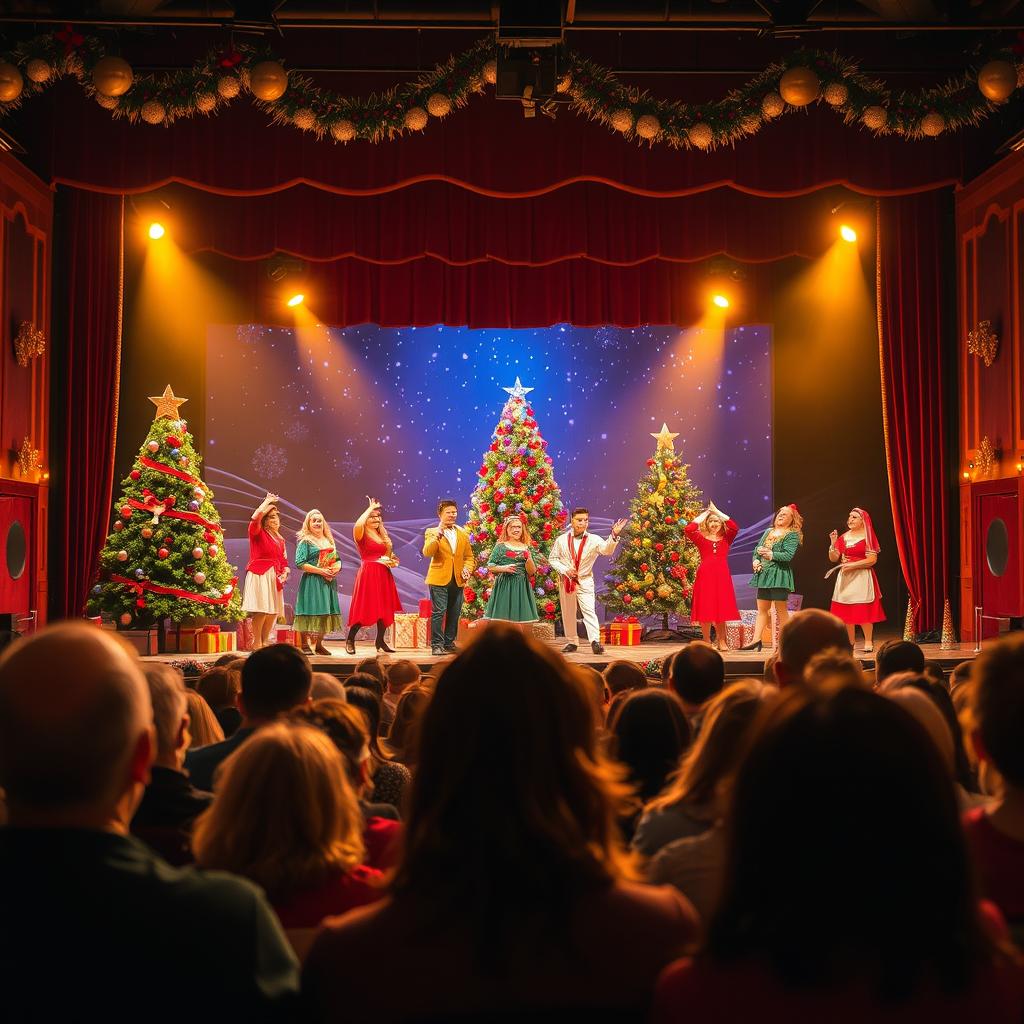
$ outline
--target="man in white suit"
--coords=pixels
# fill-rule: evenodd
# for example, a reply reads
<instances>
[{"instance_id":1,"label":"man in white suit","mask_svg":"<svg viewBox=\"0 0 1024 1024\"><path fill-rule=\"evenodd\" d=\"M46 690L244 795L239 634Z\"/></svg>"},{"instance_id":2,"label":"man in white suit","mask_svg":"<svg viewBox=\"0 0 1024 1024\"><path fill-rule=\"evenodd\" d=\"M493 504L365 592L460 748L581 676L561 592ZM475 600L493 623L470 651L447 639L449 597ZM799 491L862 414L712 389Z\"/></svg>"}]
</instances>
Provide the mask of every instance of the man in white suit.
<instances>
[{"instance_id":1,"label":"man in white suit","mask_svg":"<svg viewBox=\"0 0 1024 1024\"><path fill-rule=\"evenodd\" d=\"M581 609L587 636L594 654L603 654L604 650L599 641L600 629L595 610L595 588L593 572L594 563L599 555L612 555L616 549L620 533L628 521L620 518L613 525L610 537L606 540L587 532L589 521L589 510L577 507L571 514L571 529L557 538L548 557L549 563L559 575L559 601L566 642L563 653L572 653L578 649L576 613L578 604Z\"/></svg>"}]
</instances>

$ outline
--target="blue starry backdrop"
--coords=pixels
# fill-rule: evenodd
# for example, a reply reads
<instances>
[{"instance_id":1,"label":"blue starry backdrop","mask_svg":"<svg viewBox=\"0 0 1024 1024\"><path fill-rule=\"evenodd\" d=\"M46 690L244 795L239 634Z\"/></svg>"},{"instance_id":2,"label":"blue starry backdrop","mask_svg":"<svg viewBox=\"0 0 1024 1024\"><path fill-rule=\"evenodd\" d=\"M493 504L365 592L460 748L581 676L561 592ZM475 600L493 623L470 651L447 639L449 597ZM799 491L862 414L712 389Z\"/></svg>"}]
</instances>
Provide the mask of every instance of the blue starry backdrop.
<instances>
[{"instance_id":1,"label":"blue starry backdrop","mask_svg":"<svg viewBox=\"0 0 1024 1024\"><path fill-rule=\"evenodd\" d=\"M247 556L246 523L267 489L279 495L291 556L294 534L307 510L317 506L331 523L345 567L340 588L346 605L358 559L350 531L369 494L380 500L401 562L395 576L407 611L425 594L419 542L440 497L452 497L466 510L482 454L489 444L509 388L519 378L529 395L566 506L584 504L592 510L592 528L603 529L615 518L628 515L629 500L656 444L650 435L666 423L697 487L744 527L731 558L738 585L747 577L752 547L771 514L771 327L748 324L727 330L650 326L634 328L556 326L536 329L486 330L443 326L399 329L368 325L339 329L313 325L291 329L246 325L212 325L208 332L205 472L224 520L229 558L243 570ZM289 582L285 597L293 601L297 578Z\"/></svg>"}]
</instances>

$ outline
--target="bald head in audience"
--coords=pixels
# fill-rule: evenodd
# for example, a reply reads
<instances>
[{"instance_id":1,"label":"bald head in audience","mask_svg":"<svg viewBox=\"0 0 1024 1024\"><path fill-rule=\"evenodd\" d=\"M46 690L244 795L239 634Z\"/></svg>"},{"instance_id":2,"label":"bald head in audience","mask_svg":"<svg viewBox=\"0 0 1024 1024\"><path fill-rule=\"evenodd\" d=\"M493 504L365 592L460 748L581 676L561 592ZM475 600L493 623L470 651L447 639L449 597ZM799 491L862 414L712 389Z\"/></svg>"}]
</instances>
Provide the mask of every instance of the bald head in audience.
<instances>
[{"instance_id":1,"label":"bald head in audience","mask_svg":"<svg viewBox=\"0 0 1024 1024\"><path fill-rule=\"evenodd\" d=\"M147 782L155 749L152 707L148 687L137 660L107 633L91 625L70 622L56 625L10 647L0 659L0 785L6 792L11 826L92 828L125 832Z\"/></svg>"},{"instance_id":2,"label":"bald head in audience","mask_svg":"<svg viewBox=\"0 0 1024 1024\"><path fill-rule=\"evenodd\" d=\"M843 652L850 652L851 646L846 627L837 616L820 609L806 609L795 613L783 626L780 632L778 659L775 665L775 674L779 685L783 687L801 682L806 666L815 655L831 648L837 648Z\"/></svg>"}]
</instances>

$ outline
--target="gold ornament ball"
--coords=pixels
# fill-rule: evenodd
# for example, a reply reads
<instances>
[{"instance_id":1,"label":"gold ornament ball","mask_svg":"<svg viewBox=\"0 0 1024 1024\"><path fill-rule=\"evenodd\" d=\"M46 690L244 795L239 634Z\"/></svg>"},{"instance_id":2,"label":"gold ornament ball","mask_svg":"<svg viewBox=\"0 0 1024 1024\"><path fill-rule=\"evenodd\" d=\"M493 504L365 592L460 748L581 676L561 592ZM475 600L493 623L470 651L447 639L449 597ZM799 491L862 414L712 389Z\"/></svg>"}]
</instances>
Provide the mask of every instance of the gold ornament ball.
<instances>
[{"instance_id":1,"label":"gold ornament ball","mask_svg":"<svg viewBox=\"0 0 1024 1024\"><path fill-rule=\"evenodd\" d=\"M671 597L672 593L671 587L666 584L664 584L658 587L657 594L662 599L667 599Z\"/></svg>"},{"instance_id":2,"label":"gold ornament ball","mask_svg":"<svg viewBox=\"0 0 1024 1024\"><path fill-rule=\"evenodd\" d=\"M492 59L485 64L482 70L483 79L487 83L492 85L496 84L497 76L497 64L496 60Z\"/></svg>"},{"instance_id":3,"label":"gold ornament ball","mask_svg":"<svg viewBox=\"0 0 1024 1024\"><path fill-rule=\"evenodd\" d=\"M932 111L923 117L920 126L921 130L927 137L935 137L942 133L946 126L945 118L939 113Z\"/></svg>"},{"instance_id":4,"label":"gold ornament ball","mask_svg":"<svg viewBox=\"0 0 1024 1024\"><path fill-rule=\"evenodd\" d=\"M741 121L740 126L742 131L747 134L753 134L757 132L761 126L761 119L754 115L749 115Z\"/></svg>"},{"instance_id":5,"label":"gold ornament ball","mask_svg":"<svg viewBox=\"0 0 1024 1024\"><path fill-rule=\"evenodd\" d=\"M352 141L356 136L356 127L349 119L340 119L335 121L331 125L331 133L333 138L338 141L343 142Z\"/></svg>"},{"instance_id":6,"label":"gold ornament ball","mask_svg":"<svg viewBox=\"0 0 1024 1024\"><path fill-rule=\"evenodd\" d=\"M140 113L143 120L148 124L157 125L164 122L166 115L166 110L162 103L156 100L149 100L143 104Z\"/></svg>"},{"instance_id":7,"label":"gold ornament ball","mask_svg":"<svg viewBox=\"0 0 1024 1024\"><path fill-rule=\"evenodd\" d=\"M197 109L203 113L208 113L214 110L217 100L216 96L212 92L204 91L197 94L195 98L195 104Z\"/></svg>"},{"instance_id":8,"label":"gold ornament ball","mask_svg":"<svg viewBox=\"0 0 1024 1024\"><path fill-rule=\"evenodd\" d=\"M804 67L795 67L787 70L781 77L779 83L779 92L784 100L791 105L796 107L805 106L816 100L820 93L820 82L818 76L812 69Z\"/></svg>"},{"instance_id":9,"label":"gold ornament ball","mask_svg":"<svg viewBox=\"0 0 1024 1024\"><path fill-rule=\"evenodd\" d=\"M241 84L238 78L232 75L222 75L217 82L217 90L219 95L225 99L232 99L238 96L241 89Z\"/></svg>"},{"instance_id":10,"label":"gold ornament ball","mask_svg":"<svg viewBox=\"0 0 1024 1024\"><path fill-rule=\"evenodd\" d=\"M430 115L438 118L442 118L448 115L452 109L451 99L447 96L441 93L432 93L427 100L427 110Z\"/></svg>"},{"instance_id":11,"label":"gold ornament ball","mask_svg":"<svg viewBox=\"0 0 1024 1024\"><path fill-rule=\"evenodd\" d=\"M886 126L888 119L888 115L887 110L883 107L876 104L865 109L862 115L862 121L868 128L876 131L880 130Z\"/></svg>"},{"instance_id":12,"label":"gold ornament ball","mask_svg":"<svg viewBox=\"0 0 1024 1024\"><path fill-rule=\"evenodd\" d=\"M98 91L109 96L122 96L132 87L134 76L131 66L122 58L114 56L108 56L101 59L94 68L92 74L93 84Z\"/></svg>"},{"instance_id":13,"label":"gold ornament ball","mask_svg":"<svg viewBox=\"0 0 1024 1024\"><path fill-rule=\"evenodd\" d=\"M406 113L404 119L404 124L406 128L412 131L420 131L424 129L428 122L428 116L426 110L419 106L412 106Z\"/></svg>"},{"instance_id":14,"label":"gold ornament ball","mask_svg":"<svg viewBox=\"0 0 1024 1024\"><path fill-rule=\"evenodd\" d=\"M257 98L266 102L273 102L281 98L288 88L288 78L287 73L281 64L275 61L262 61L253 66L250 71L250 77L249 88Z\"/></svg>"},{"instance_id":15,"label":"gold ornament ball","mask_svg":"<svg viewBox=\"0 0 1024 1024\"><path fill-rule=\"evenodd\" d=\"M0 101L9 102L16 100L23 90L23 80L20 70L14 65L8 62L0 62Z\"/></svg>"},{"instance_id":16,"label":"gold ornament ball","mask_svg":"<svg viewBox=\"0 0 1024 1024\"><path fill-rule=\"evenodd\" d=\"M28 78L35 83L43 83L49 80L52 74L52 69L49 63L43 59L35 58L27 62L25 70Z\"/></svg>"},{"instance_id":17,"label":"gold ornament ball","mask_svg":"<svg viewBox=\"0 0 1024 1024\"><path fill-rule=\"evenodd\" d=\"M765 117L770 119L780 116L783 112L785 108L785 104L781 96L775 92L770 92L764 96L761 106L762 113Z\"/></svg>"},{"instance_id":18,"label":"gold ornament ball","mask_svg":"<svg viewBox=\"0 0 1024 1024\"><path fill-rule=\"evenodd\" d=\"M304 131L312 130L316 126L317 122L315 113L310 108L301 108L295 114L293 118L293 122L296 127Z\"/></svg>"},{"instance_id":19,"label":"gold ornament ball","mask_svg":"<svg viewBox=\"0 0 1024 1024\"><path fill-rule=\"evenodd\" d=\"M849 95L848 88L845 84L837 82L831 82L826 85L822 93L823 97L828 104L832 106L840 106L846 103Z\"/></svg>"},{"instance_id":20,"label":"gold ornament ball","mask_svg":"<svg viewBox=\"0 0 1024 1024\"><path fill-rule=\"evenodd\" d=\"M125 626L129 625L132 621L132 617L130 613L125 612L120 615L119 619L120 623Z\"/></svg>"},{"instance_id":21,"label":"gold ornament ball","mask_svg":"<svg viewBox=\"0 0 1024 1024\"><path fill-rule=\"evenodd\" d=\"M1007 100L1017 86L1017 70L1013 64L1004 60L994 60L987 63L980 69L977 80L979 89L986 98L994 102L1003 102Z\"/></svg>"},{"instance_id":22,"label":"gold ornament ball","mask_svg":"<svg viewBox=\"0 0 1024 1024\"><path fill-rule=\"evenodd\" d=\"M636 124L636 132L641 138L650 140L656 138L661 130L660 122L655 115L646 114L639 117Z\"/></svg>"},{"instance_id":23,"label":"gold ornament ball","mask_svg":"<svg viewBox=\"0 0 1024 1024\"><path fill-rule=\"evenodd\" d=\"M619 108L612 112L610 116L610 122L614 130L624 133L628 132L633 126L634 121L632 112L625 108Z\"/></svg>"},{"instance_id":24,"label":"gold ornament ball","mask_svg":"<svg viewBox=\"0 0 1024 1024\"><path fill-rule=\"evenodd\" d=\"M713 132L709 125L705 123L698 123L689 128L687 133L690 143L700 149L707 149L712 145L713 139ZM652 495L650 500L654 501L657 495Z\"/></svg>"},{"instance_id":25,"label":"gold ornament ball","mask_svg":"<svg viewBox=\"0 0 1024 1024\"><path fill-rule=\"evenodd\" d=\"M107 96L101 93L96 93L95 96L96 101L102 108L110 110L116 109L120 104L120 99L117 97Z\"/></svg>"},{"instance_id":26,"label":"gold ornament ball","mask_svg":"<svg viewBox=\"0 0 1024 1024\"><path fill-rule=\"evenodd\" d=\"M566 74L559 79L556 85L556 91L562 94L566 93L570 90L572 83L572 79L571 75Z\"/></svg>"}]
</instances>

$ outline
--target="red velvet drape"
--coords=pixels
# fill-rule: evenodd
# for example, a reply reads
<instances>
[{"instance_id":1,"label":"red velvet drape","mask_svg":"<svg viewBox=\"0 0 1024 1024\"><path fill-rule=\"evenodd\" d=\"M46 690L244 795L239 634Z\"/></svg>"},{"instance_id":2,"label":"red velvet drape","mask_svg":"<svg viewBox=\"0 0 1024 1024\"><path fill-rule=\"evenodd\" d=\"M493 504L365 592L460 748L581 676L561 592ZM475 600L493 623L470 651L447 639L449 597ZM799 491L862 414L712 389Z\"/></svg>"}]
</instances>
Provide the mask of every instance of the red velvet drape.
<instances>
[{"instance_id":1,"label":"red velvet drape","mask_svg":"<svg viewBox=\"0 0 1024 1024\"><path fill-rule=\"evenodd\" d=\"M65 418L63 472L52 489L51 510L57 513L58 546L65 554L62 566L50 561L50 583L54 610L58 617L80 617L94 576L95 556L105 539L109 523L117 415L121 338L124 198L71 190L67 200L67 294L61 298L66 302L67 343L63 393L53 393L52 402L63 404Z\"/></svg>"},{"instance_id":2,"label":"red velvet drape","mask_svg":"<svg viewBox=\"0 0 1024 1024\"><path fill-rule=\"evenodd\" d=\"M877 219L879 331L888 468L895 532L901 565L920 632L941 629L944 601L949 595L946 447L947 410L943 336L948 326L944 313L943 260L953 242L946 228L950 200L947 193L939 192L893 200L878 200Z\"/></svg>"}]
</instances>

